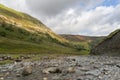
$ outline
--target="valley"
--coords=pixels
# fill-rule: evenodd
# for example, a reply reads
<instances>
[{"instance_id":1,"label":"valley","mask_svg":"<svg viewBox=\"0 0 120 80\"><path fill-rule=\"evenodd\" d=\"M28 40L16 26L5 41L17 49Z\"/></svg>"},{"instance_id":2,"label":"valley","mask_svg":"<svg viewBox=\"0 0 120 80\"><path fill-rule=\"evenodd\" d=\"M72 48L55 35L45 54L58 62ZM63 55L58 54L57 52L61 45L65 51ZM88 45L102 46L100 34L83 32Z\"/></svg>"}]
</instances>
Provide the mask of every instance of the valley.
<instances>
[{"instance_id":1,"label":"valley","mask_svg":"<svg viewBox=\"0 0 120 80\"><path fill-rule=\"evenodd\" d=\"M0 5L0 80L120 80L120 60L119 56L120 52L120 29L118 29L107 36L87 36L83 35L63 34L58 34L54 32L44 24L44 23L28 14L14 10L5 6L1 4Z\"/></svg>"},{"instance_id":2,"label":"valley","mask_svg":"<svg viewBox=\"0 0 120 80\"><path fill-rule=\"evenodd\" d=\"M0 53L33 53L59 53L57 54L64 53L78 53L79 51L74 48L74 45L70 44L69 41L60 36L56 34L44 25L43 23L27 14L19 12L4 6L5 5L0 5Z\"/></svg>"}]
</instances>

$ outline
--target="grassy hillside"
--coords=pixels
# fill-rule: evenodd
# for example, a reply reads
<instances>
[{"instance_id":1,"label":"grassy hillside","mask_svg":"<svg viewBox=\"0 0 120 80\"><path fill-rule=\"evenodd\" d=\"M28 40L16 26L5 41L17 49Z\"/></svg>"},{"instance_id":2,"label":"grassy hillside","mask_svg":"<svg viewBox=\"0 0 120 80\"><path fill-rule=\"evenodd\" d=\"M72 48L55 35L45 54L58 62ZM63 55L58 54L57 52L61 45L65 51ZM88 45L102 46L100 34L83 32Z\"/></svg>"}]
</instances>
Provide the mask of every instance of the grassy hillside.
<instances>
[{"instance_id":1,"label":"grassy hillside","mask_svg":"<svg viewBox=\"0 0 120 80\"><path fill-rule=\"evenodd\" d=\"M88 52L89 51L81 50L76 49L73 44L69 43L69 41L58 35L53 32L43 24L43 23L27 14L15 11L15 10L8 8L3 5L0 4L0 53L50 53L65 54L69 53L70 54L84 54Z\"/></svg>"},{"instance_id":2,"label":"grassy hillside","mask_svg":"<svg viewBox=\"0 0 120 80\"><path fill-rule=\"evenodd\" d=\"M70 35L62 34L61 36L69 41L77 47L75 48L79 48L77 49L82 48L83 48L87 50L89 50L99 43L104 37L102 36L100 37L90 36L76 35Z\"/></svg>"},{"instance_id":3,"label":"grassy hillside","mask_svg":"<svg viewBox=\"0 0 120 80\"><path fill-rule=\"evenodd\" d=\"M0 5L0 18L1 22L4 22L9 24L16 25L16 27L22 28L30 32L40 34L40 33L49 34L50 36L51 37L56 39L60 41L61 42L67 42L65 39L57 35L44 25L43 23L36 19L32 17L31 16L24 13L18 12L9 8L6 7L2 5Z\"/></svg>"}]
</instances>

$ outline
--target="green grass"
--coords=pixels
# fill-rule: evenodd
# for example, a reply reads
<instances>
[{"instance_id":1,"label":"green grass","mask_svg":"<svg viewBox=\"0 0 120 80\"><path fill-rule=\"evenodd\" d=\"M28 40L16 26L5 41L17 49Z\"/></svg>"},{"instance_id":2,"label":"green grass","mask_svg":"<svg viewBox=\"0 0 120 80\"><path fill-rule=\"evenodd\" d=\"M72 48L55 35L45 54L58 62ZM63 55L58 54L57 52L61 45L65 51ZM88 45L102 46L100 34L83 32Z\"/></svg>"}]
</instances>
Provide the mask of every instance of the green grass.
<instances>
[{"instance_id":1,"label":"green grass","mask_svg":"<svg viewBox=\"0 0 120 80\"><path fill-rule=\"evenodd\" d=\"M9 64L7 63L12 63L14 61L7 60L5 61L0 61L0 65Z\"/></svg>"},{"instance_id":2,"label":"green grass","mask_svg":"<svg viewBox=\"0 0 120 80\"><path fill-rule=\"evenodd\" d=\"M78 43L76 44L66 43L68 44L64 43L64 44L59 42L59 41L53 38L51 38L49 34L42 34L44 33L39 34L35 33L31 33L28 31L10 24L5 23L1 23L0 30L0 52L3 53L9 53L7 52L12 53L54 53L58 54L65 53L75 53L84 54L79 52L81 52L81 50L76 50L78 49L74 46L78 45ZM80 43L79 47L85 45L85 42L84 44Z\"/></svg>"},{"instance_id":3,"label":"green grass","mask_svg":"<svg viewBox=\"0 0 120 80\"><path fill-rule=\"evenodd\" d=\"M6 38L4 37L0 37L0 53L12 53L12 54L16 53L25 54L29 53L36 54L34 53L41 54L46 54L44 53L53 54L69 54L69 55L73 54L77 54L81 55L82 54L88 54L88 50L87 52L85 49L86 53L83 52L83 50L78 50L72 47L69 47L55 43L50 42L46 41L44 41L41 43L40 44L36 43L29 42L11 39Z\"/></svg>"}]
</instances>

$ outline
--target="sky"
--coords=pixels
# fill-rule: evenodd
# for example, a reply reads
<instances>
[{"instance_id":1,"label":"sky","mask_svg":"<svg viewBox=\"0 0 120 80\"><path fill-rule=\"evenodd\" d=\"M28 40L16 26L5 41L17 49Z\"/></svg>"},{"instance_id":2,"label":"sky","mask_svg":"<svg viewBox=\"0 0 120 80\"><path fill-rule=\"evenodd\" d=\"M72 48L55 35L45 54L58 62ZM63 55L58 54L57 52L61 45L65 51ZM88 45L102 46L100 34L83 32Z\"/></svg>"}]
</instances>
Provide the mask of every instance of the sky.
<instances>
[{"instance_id":1,"label":"sky","mask_svg":"<svg viewBox=\"0 0 120 80\"><path fill-rule=\"evenodd\" d=\"M59 34L71 34L95 36L105 36L117 29L120 28L120 0L0 0L0 3L5 5L16 10L24 12L29 14L35 17L41 21L51 29L55 32Z\"/></svg>"}]
</instances>

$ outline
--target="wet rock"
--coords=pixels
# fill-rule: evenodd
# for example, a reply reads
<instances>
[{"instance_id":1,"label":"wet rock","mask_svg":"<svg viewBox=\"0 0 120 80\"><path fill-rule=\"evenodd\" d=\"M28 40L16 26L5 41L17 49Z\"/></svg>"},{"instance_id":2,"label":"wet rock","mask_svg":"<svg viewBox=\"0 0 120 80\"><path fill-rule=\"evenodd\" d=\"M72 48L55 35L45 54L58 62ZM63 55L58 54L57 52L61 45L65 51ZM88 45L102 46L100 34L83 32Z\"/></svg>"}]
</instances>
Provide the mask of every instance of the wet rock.
<instances>
[{"instance_id":1,"label":"wet rock","mask_svg":"<svg viewBox=\"0 0 120 80\"><path fill-rule=\"evenodd\" d=\"M68 73L75 73L75 68L73 67L69 67L67 70Z\"/></svg>"},{"instance_id":2,"label":"wet rock","mask_svg":"<svg viewBox=\"0 0 120 80\"><path fill-rule=\"evenodd\" d=\"M4 75L5 78L7 76L10 75L10 72L6 72Z\"/></svg>"},{"instance_id":3,"label":"wet rock","mask_svg":"<svg viewBox=\"0 0 120 80\"><path fill-rule=\"evenodd\" d=\"M21 74L16 74L16 77L21 77Z\"/></svg>"},{"instance_id":4,"label":"wet rock","mask_svg":"<svg viewBox=\"0 0 120 80\"><path fill-rule=\"evenodd\" d=\"M101 80L103 78L100 76L97 77Z\"/></svg>"},{"instance_id":5,"label":"wet rock","mask_svg":"<svg viewBox=\"0 0 120 80\"><path fill-rule=\"evenodd\" d=\"M0 61L3 61L5 59L1 58L0 57Z\"/></svg>"},{"instance_id":6,"label":"wet rock","mask_svg":"<svg viewBox=\"0 0 120 80\"><path fill-rule=\"evenodd\" d=\"M4 80L4 77L0 77L0 80Z\"/></svg>"},{"instance_id":7,"label":"wet rock","mask_svg":"<svg viewBox=\"0 0 120 80\"><path fill-rule=\"evenodd\" d=\"M49 79L45 77L44 79L43 77L43 80L47 80Z\"/></svg>"},{"instance_id":8,"label":"wet rock","mask_svg":"<svg viewBox=\"0 0 120 80\"><path fill-rule=\"evenodd\" d=\"M103 68L102 73L106 75L109 74L109 70L105 69L104 70Z\"/></svg>"},{"instance_id":9,"label":"wet rock","mask_svg":"<svg viewBox=\"0 0 120 80\"><path fill-rule=\"evenodd\" d=\"M75 66L78 67L82 67L82 65L78 63L76 63Z\"/></svg>"},{"instance_id":10,"label":"wet rock","mask_svg":"<svg viewBox=\"0 0 120 80\"><path fill-rule=\"evenodd\" d=\"M80 69L80 70L85 72L91 70L84 67L83 67L81 68Z\"/></svg>"},{"instance_id":11,"label":"wet rock","mask_svg":"<svg viewBox=\"0 0 120 80\"><path fill-rule=\"evenodd\" d=\"M0 59L0 61L8 60L12 60L14 59L10 56L1 56Z\"/></svg>"},{"instance_id":12,"label":"wet rock","mask_svg":"<svg viewBox=\"0 0 120 80\"><path fill-rule=\"evenodd\" d=\"M55 76L51 79L54 80L61 80L60 77L56 76Z\"/></svg>"},{"instance_id":13,"label":"wet rock","mask_svg":"<svg viewBox=\"0 0 120 80\"><path fill-rule=\"evenodd\" d=\"M77 80L83 80L79 78L78 78Z\"/></svg>"},{"instance_id":14,"label":"wet rock","mask_svg":"<svg viewBox=\"0 0 120 80\"><path fill-rule=\"evenodd\" d=\"M1 57L4 59L2 60L7 60L9 58L6 56Z\"/></svg>"},{"instance_id":15,"label":"wet rock","mask_svg":"<svg viewBox=\"0 0 120 80\"><path fill-rule=\"evenodd\" d=\"M116 67L120 68L120 64L117 64Z\"/></svg>"},{"instance_id":16,"label":"wet rock","mask_svg":"<svg viewBox=\"0 0 120 80\"><path fill-rule=\"evenodd\" d=\"M27 76L31 74L32 74L32 67L30 66L26 66L23 70L22 74L23 76Z\"/></svg>"},{"instance_id":17,"label":"wet rock","mask_svg":"<svg viewBox=\"0 0 120 80\"><path fill-rule=\"evenodd\" d=\"M84 76L79 76L79 78L78 76L76 80L84 80L83 77Z\"/></svg>"},{"instance_id":18,"label":"wet rock","mask_svg":"<svg viewBox=\"0 0 120 80\"><path fill-rule=\"evenodd\" d=\"M93 68L95 69L99 69L102 65L94 65Z\"/></svg>"},{"instance_id":19,"label":"wet rock","mask_svg":"<svg viewBox=\"0 0 120 80\"><path fill-rule=\"evenodd\" d=\"M11 56L7 56L8 61L9 60L13 60L13 59Z\"/></svg>"},{"instance_id":20,"label":"wet rock","mask_svg":"<svg viewBox=\"0 0 120 80\"><path fill-rule=\"evenodd\" d=\"M86 75L89 75L98 76L102 73L98 70L92 70L87 72L86 71Z\"/></svg>"},{"instance_id":21,"label":"wet rock","mask_svg":"<svg viewBox=\"0 0 120 80\"><path fill-rule=\"evenodd\" d=\"M51 68L47 68L43 70L44 75L45 74L54 73L61 73L63 71L58 68L54 67L49 67Z\"/></svg>"},{"instance_id":22,"label":"wet rock","mask_svg":"<svg viewBox=\"0 0 120 80\"><path fill-rule=\"evenodd\" d=\"M22 62L22 59L16 59L15 62Z\"/></svg>"},{"instance_id":23,"label":"wet rock","mask_svg":"<svg viewBox=\"0 0 120 80\"><path fill-rule=\"evenodd\" d=\"M28 59L32 58L28 55L26 56L21 56L18 58L23 59Z\"/></svg>"},{"instance_id":24,"label":"wet rock","mask_svg":"<svg viewBox=\"0 0 120 80\"><path fill-rule=\"evenodd\" d=\"M50 58L47 56L45 56L40 59L44 60L48 60Z\"/></svg>"},{"instance_id":25,"label":"wet rock","mask_svg":"<svg viewBox=\"0 0 120 80\"><path fill-rule=\"evenodd\" d=\"M76 59L71 59L72 61L76 61Z\"/></svg>"},{"instance_id":26,"label":"wet rock","mask_svg":"<svg viewBox=\"0 0 120 80\"><path fill-rule=\"evenodd\" d=\"M4 75L2 74L0 74L0 80L4 80Z\"/></svg>"},{"instance_id":27,"label":"wet rock","mask_svg":"<svg viewBox=\"0 0 120 80\"><path fill-rule=\"evenodd\" d=\"M113 66L117 64L114 62L108 62L103 65L106 65Z\"/></svg>"}]
</instances>

